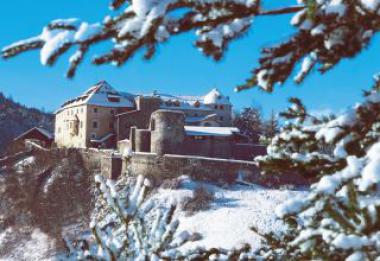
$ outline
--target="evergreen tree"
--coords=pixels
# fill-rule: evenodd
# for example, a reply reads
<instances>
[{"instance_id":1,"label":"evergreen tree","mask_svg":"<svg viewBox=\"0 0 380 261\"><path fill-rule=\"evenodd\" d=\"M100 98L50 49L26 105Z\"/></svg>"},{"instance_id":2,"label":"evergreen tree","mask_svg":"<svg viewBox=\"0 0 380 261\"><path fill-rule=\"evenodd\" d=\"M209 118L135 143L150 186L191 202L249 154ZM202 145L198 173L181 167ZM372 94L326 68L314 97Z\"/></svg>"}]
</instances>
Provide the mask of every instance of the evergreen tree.
<instances>
[{"instance_id":1,"label":"evergreen tree","mask_svg":"<svg viewBox=\"0 0 380 261\"><path fill-rule=\"evenodd\" d=\"M288 230L279 237L272 235L266 235L268 242L273 248L268 252L274 257L285 259L360 260L375 260L380 254L380 204L377 193L380 179L380 107L379 78L373 89L365 94L365 101L337 118L327 122L317 121L307 127L301 124L307 117L307 113L304 107L299 104L283 115L289 118L300 119L297 123L291 124L284 128L282 132L274 138L266 156L256 158L263 169L270 169L279 172L293 171L311 176L321 176L320 180L311 186L311 191L306 197L291 199L277 209L277 215L288 224ZM329 145L331 149L324 149L322 144Z\"/></svg>"},{"instance_id":2,"label":"evergreen tree","mask_svg":"<svg viewBox=\"0 0 380 261\"><path fill-rule=\"evenodd\" d=\"M181 234L181 238L175 241L174 235L178 226L178 221L174 218L175 206L172 206L168 209L157 209L157 213L151 214L154 205L150 204L143 205L149 184L147 180L140 176L134 187L127 183L123 185L124 189L122 191L118 191L114 183L110 180L106 180L100 176L96 176L96 181L100 194L95 217L90 226L92 233L91 238L80 238L73 244L67 240L67 246L70 251L69 257L81 260L87 259L96 260L158 260L161 258L168 258L176 253L176 248L190 240L190 234L186 233ZM153 215L153 222L147 221L150 214Z\"/></svg>"},{"instance_id":3,"label":"evergreen tree","mask_svg":"<svg viewBox=\"0 0 380 261\"><path fill-rule=\"evenodd\" d=\"M263 129L262 134L260 138L260 143L264 144L265 145L269 145L272 139L279 131L280 130L279 123L278 119L273 110L272 111L270 117L270 118L263 123Z\"/></svg>"},{"instance_id":4,"label":"evergreen tree","mask_svg":"<svg viewBox=\"0 0 380 261\"><path fill-rule=\"evenodd\" d=\"M263 125L262 127L261 112L257 107L245 107L247 108L243 108L241 112L237 114L235 119L234 120L234 126L238 127L240 131L240 133L246 136L252 142L258 143L261 132L262 134Z\"/></svg>"},{"instance_id":5,"label":"evergreen tree","mask_svg":"<svg viewBox=\"0 0 380 261\"><path fill-rule=\"evenodd\" d=\"M100 194L96 203L96 207L90 227L93 234L89 236L85 233L71 242L68 238L64 238L69 252L66 257L70 260L182 260L217 260L221 258L231 260L235 260L247 258L257 258L258 256L252 253L250 246L246 245L238 249L227 250L223 249L207 249L200 247L181 252L178 248L188 242L196 240L188 231L177 232L179 222L175 217L176 206L172 205L168 208L164 207L157 207L155 202L147 200L146 196L150 187L149 181L140 175L135 183L122 179L115 183L100 176L96 176L95 180Z\"/></svg>"}]
</instances>

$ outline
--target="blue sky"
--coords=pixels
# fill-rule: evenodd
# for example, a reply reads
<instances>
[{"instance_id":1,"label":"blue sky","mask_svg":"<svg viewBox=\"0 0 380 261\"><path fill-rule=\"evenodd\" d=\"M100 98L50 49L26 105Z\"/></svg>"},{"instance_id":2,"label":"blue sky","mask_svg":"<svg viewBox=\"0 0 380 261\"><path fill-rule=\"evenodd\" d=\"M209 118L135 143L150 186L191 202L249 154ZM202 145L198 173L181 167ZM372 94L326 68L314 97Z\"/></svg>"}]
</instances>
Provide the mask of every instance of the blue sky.
<instances>
[{"instance_id":1,"label":"blue sky","mask_svg":"<svg viewBox=\"0 0 380 261\"><path fill-rule=\"evenodd\" d=\"M234 42L230 47L223 60L217 63L203 56L193 45L194 35L188 34L176 37L160 47L156 56L150 61L143 61L139 53L123 67L118 68L108 65L97 67L90 64L89 59L81 66L75 79L70 81L63 76L67 68L67 57L62 57L54 67L50 68L42 66L39 61L39 52L33 51L7 61L0 60L0 91L27 105L52 111L66 100L81 93L95 83L104 79L120 90L135 93L150 93L154 90L174 94L203 95L216 86L230 96L236 108L257 104L261 105L266 116L272 110L279 112L287 106L287 97L294 96L301 97L310 110L338 110L352 105L361 99L362 90L368 88L372 83L372 75L380 70L375 60L379 57L380 49L379 38L372 42L370 48L354 59L345 61L333 70L322 76L316 72L298 87L290 80L270 95L256 89L239 93L232 91L237 84L242 83L249 74L250 70L256 66L261 48L285 39L291 34L292 28L289 24L289 16L258 18L247 36ZM2 1L0 20L0 46L2 47L18 40L39 34L43 26L53 19L77 17L90 22L95 22L103 18L108 12L108 0L54 0L21 0L17 1ZM268 0L269 5L292 3L297 1L285 0ZM100 46L93 49L92 54L104 51L104 47Z\"/></svg>"}]
</instances>

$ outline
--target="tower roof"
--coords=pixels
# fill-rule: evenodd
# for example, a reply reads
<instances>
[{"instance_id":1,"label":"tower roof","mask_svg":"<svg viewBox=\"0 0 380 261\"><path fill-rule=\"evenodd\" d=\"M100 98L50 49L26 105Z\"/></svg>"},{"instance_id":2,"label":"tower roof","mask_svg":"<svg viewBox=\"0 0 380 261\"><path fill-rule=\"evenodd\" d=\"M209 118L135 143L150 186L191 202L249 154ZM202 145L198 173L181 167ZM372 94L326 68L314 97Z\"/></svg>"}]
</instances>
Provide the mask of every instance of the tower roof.
<instances>
[{"instance_id":1,"label":"tower roof","mask_svg":"<svg viewBox=\"0 0 380 261\"><path fill-rule=\"evenodd\" d=\"M225 96L216 88L213 88L208 94L204 96L204 101L203 99L204 104L230 104L229 98Z\"/></svg>"}]
</instances>

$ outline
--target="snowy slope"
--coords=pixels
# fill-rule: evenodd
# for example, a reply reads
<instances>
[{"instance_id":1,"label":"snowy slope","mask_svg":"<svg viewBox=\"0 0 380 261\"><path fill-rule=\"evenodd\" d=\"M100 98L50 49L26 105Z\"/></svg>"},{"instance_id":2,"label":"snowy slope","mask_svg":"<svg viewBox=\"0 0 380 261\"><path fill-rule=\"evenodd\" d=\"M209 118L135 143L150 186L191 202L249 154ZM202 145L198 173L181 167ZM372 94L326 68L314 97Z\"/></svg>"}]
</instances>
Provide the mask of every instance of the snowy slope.
<instances>
[{"instance_id":1,"label":"snowy slope","mask_svg":"<svg viewBox=\"0 0 380 261\"><path fill-rule=\"evenodd\" d=\"M219 247L227 249L237 248L245 243L249 243L254 249L258 249L261 245L259 236L253 232L248 228L255 226L261 232L279 231L282 227L282 223L276 219L274 212L276 207L288 199L298 195L306 194L306 191L299 190L277 189L269 189L254 185L249 186L243 185L234 185L222 188L214 185L194 182L186 178L184 178L180 189L171 190L167 189L160 189L154 197L155 200L168 203L173 201L180 205L186 197L192 197L194 189L200 185L207 187L208 190L214 192L215 200L212 202L210 210L201 211L189 216L187 212L181 211L178 214L180 222L178 233L185 231L201 233L203 237L200 241L190 242L183 246L183 250L195 249L198 245L208 248Z\"/></svg>"}]
</instances>

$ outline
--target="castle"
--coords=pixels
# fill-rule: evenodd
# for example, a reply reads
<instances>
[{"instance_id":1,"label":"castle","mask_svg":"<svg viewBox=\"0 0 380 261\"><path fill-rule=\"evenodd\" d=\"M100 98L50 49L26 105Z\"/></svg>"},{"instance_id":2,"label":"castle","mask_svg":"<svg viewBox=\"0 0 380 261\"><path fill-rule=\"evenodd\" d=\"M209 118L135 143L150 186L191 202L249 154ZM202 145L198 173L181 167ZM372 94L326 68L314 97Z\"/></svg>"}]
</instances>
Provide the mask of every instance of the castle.
<instances>
[{"instance_id":1,"label":"castle","mask_svg":"<svg viewBox=\"0 0 380 261\"><path fill-rule=\"evenodd\" d=\"M211 90L207 95L201 97L187 96L172 96L155 92L150 95L136 95L118 92L106 82L102 81L92 87L80 96L66 102L56 111L55 134L55 142L58 147L64 147L87 148L91 147L102 148L117 148L126 151L154 153L158 155L170 154L195 155L219 158L242 158L236 151L251 156L247 144L246 138L240 134L237 128L232 127L232 105L229 99L216 89Z\"/></svg>"}]
</instances>

